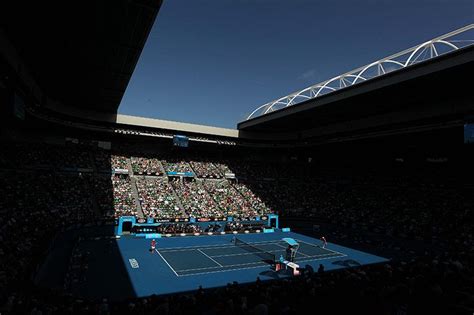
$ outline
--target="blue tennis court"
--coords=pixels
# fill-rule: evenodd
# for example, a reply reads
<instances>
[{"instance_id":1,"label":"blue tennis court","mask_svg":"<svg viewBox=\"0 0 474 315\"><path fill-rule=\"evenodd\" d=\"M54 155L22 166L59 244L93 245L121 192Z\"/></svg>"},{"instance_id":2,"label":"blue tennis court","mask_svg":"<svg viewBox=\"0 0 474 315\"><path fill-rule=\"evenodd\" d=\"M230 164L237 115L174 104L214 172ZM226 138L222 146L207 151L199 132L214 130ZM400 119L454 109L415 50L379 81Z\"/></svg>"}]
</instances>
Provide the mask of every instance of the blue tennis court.
<instances>
[{"instance_id":1,"label":"blue tennis court","mask_svg":"<svg viewBox=\"0 0 474 315\"><path fill-rule=\"evenodd\" d=\"M254 282L258 276L262 281L289 277L289 273L275 271L270 262L266 259L268 254L278 260L281 254L285 257L286 244L282 238L294 238L300 245L295 262L302 268L312 267L316 271L321 263L326 271L347 268L357 265L363 265L383 262L387 259L329 242L326 248L321 248L321 240L297 233L277 230L273 233L240 234L236 237L258 249L259 255L245 247L232 244L233 235L211 235L158 238L155 252L150 251L150 239L131 236L126 236L116 240L98 240L84 241L79 244L83 251L90 253L88 267L83 276L89 280L79 285L75 292L89 296L103 296L104 292L108 292L108 297L148 296L154 294L165 294L195 290L200 286L207 288L224 286L235 281L241 283ZM262 256L261 251L268 252Z\"/></svg>"},{"instance_id":2,"label":"blue tennis court","mask_svg":"<svg viewBox=\"0 0 474 315\"><path fill-rule=\"evenodd\" d=\"M175 274L177 276L187 276L243 269L256 268L266 266L271 262L260 254L248 250L245 246L241 247L233 244L228 245L198 246L171 248L156 251ZM345 254L332 250L319 247L319 245L313 244L297 239L300 246L296 256L297 262L300 263L346 256ZM270 240L272 241L254 242L247 243L255 248L264 252L273 254L277 259L280 255L285 256L286 243L280 240Z\"/></svg>"}]
</instances>

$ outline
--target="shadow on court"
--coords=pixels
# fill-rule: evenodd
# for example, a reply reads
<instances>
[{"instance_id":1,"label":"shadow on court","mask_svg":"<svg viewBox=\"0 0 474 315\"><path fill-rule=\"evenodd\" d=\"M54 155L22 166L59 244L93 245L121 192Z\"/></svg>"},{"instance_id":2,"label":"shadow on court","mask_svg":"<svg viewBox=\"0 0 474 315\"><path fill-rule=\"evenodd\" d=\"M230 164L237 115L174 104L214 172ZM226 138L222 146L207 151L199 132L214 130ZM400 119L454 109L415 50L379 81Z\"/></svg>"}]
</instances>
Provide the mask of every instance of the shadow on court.
<instances>
[{"instance_id":1,"label":"shadow on court","mask_svg":"<svg viewBox=\"0 0 474 315\"><path fill-rule=\"evenodd\" d=\"M91 227L68 231L59 235L54 245L36 277L36 283L41 287L46 287L54 289L63 289L68 293L78 297L118 299L136 297L136 293L134 289L115 237L113 226L101 226L99 227Z\"/></svg>"},{"instance_id":2,"label":"shadow on court","mask_svg":"<svg viewBox=\"0 0 474 315\"><path fill-rule=\"evenodd\" d=\"M340 260L332 262L332 264L347 267L358 267L362 265L357 261L352 259L347 259L345 260Z\"/></svg>"},{"instance_id":3,"label":"shadow on court","mask_svg":"<svg viewBox=\"0 0 474 315\"><path fill-rule=\"evenodd\" d=\"M273 270L269 270L265 271L259 273L260 276L265 276L274 279L278 279L287 278L287 277L292 275L292 271L289 269L282 269L277 271Z\"/></svg>"},{"instance_id":4,"label":"shadow on court","mask_svg":"<svg viewBox=\"0 0 474 315\"><path fill-rule=\"evenodd\" d=\"M225 271L236 270L259 268L267 266L269 267L282 257L286 257L286 243L279 240L258 242L236 246L234 245L187 247L158 250L159 254L176 276L186 276L208 274ZM296 255L297 261L304 261L340 257L346 255L306 243L301 241L300 251Z\"/></svg>"}]
</instances>

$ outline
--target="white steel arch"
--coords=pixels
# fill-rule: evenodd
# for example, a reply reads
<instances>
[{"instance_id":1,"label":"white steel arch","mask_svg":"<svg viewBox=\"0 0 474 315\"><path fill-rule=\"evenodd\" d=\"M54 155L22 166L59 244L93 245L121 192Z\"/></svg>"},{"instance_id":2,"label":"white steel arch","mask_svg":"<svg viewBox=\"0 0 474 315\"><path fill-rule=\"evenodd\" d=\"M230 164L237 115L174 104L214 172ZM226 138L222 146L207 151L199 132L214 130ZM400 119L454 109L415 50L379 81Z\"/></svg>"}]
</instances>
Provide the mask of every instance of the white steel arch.
<instances>
[{"instance_id":1,"label":"white steel arch","mask_svg":"<svg viewBox=\"0 0 474 315\"><path fill-rule=\"evenodd\" d=\"M389 72L398 70L436 57L474 44L474 23L466 26L395 54L330 79L316 84L258 107L247 118L247 120L272 112L279 109L295 105L301 102L321 96L371 79L380 76L384 75ZM444 45L446 52L439 51L436 47L438 44L438 48ZM376 72L369 76L369 71L376 66ZM393 67L387 71L389 65Z\"/></svg>"}]
</instances>

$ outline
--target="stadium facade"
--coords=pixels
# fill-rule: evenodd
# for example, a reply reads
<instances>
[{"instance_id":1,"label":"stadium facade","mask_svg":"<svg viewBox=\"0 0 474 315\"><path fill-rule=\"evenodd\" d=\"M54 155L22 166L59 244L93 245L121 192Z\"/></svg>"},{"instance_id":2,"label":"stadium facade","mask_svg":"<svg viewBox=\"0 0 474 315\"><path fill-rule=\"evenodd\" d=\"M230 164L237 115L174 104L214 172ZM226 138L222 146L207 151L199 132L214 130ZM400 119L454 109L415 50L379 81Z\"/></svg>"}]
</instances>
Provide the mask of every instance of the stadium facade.
<instances>
[{"instance_id":1,"label":"stadium facade","mask_svg":"<svg viewBox=\"0 0 474 315\"><path fill-rule=\"evenodd\" d=\"M366 232L382 255L411 255L415 252L449 250L443 239L454 239L463 262L470 261L463 254L472 238L469 207L472 203L472 163L474 148L466 143L472 138L465 132L474 120L474 96L469 78L474 71L474 45L467 45L442 54L435 44L449 41L451 37L441 37L410 50L406 65L425 49L432 55L426 60L385 72L384 63L402 64L398 54L374 63L377 75L368 76L369 67L360 68L262 106L261 116L251 115L232 129L117 114L117 110L162 2L143 0L100 1L76 2L75 12L70 14L66 3L35 3L26 11L22 1L15 2L9 12L0 11L0 146L0 188L5 199L0 202L5 217L0 234L3 242L2 255L19 262L17 266L6 266L0 284L31 301L31 283L43 287L63 286L63 280L45 276L52 267L44 264L46 252L55 243L63 244L70 253L54 256L66 266L88 251L70 255L89 241L84 237L82 245L56 239L58 232L71 236L75 226L88 229L95 238L95 225L105 227L114 238L118 221L133 217L142 222L159 222L160 234L186 235L243 230L263 231L269 227L260 219L280 215L280 225L318 231L321 223L342 242L348 241L344 234L350 228L355 245ZM89 289L97 296L108 290L129 296L139 296L125 275L126 289L113 287L113 283L94 283ZM78 270L71 268L56 273L66 275L65 286L70 294L84 294L74 285ZM121 259L118 247L107 245L108 238L97 252L115 253L113 258ZM19 238L31 246L31 259L17 246ZM119 266L110 270L110 277L126 274ZM472 34L473 26L469 25L453 35ZM6 306L10 298L7 290L0 294L0 301ZM202 219L202 225L188 225L190 218ZM137 225L137 233L145 233L149 226ZM453 215L446 215L442 205L451 207ZM337 260L339 264L352 267L349 260ZM131 260L131 269L139 268L138 260ZM212 224L218 218L228 229ZM154 292L145 285L143 296ZM399 249L406 245L412 250L400 253ZM243 220L225 221L230 216ZM461 298L456 296L456 307L461 304ZM16 287L16 277L23 279Z\"/></svg>"}]
</instances>

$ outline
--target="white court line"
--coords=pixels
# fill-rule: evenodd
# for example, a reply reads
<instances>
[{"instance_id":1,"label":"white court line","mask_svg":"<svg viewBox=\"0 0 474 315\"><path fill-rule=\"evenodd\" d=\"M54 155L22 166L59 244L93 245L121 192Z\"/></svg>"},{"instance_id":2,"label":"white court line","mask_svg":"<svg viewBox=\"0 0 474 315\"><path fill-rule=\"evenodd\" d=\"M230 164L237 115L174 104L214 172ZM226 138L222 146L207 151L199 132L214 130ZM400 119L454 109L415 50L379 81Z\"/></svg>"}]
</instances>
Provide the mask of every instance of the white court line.
<instances>
[{"instance_id":1,"label":"white court line","mask_svg":"<svg viewBox=\"0 0 474 315\"><path fill-rule=\"evenodd\" d=\"M228 267L243 266L261 264L262 266L269 265L261 262L262 261L257 262L256 260L256 262L246 263L236 264L221 266L224 268ZM195 268L189 269L179 270L176 272L181 272L197 270L204 270L218 268L217 266L213 267L207 267Z\"/></svg>"},{"instance_id":2,"label":"white court line","mask_svg":"<svg viewBox=\"0 0 474 315\"><path fill-rule=\"evenodd\" d=\"M197 251L198 251L208 258L212 261L217 264L221 267L225 267L211 257L203 252L201 249L197 249Z\"/></svg>"},{"instance_id":3,"label":"white court line","mask_svg":"<svg viewBox=\"0 0 474 315\"><path fill-rule=\"evenodd\" d=\"M233 256L250 255L255 253L245 253L225 255L215 256L210 256L204 253L201 249L207 249L230 248L234 247L236 245L226 245L216 244L218 245L197 246L179 247L169 248L172 250L165 249L161 252L173 252L195 250L196 247L198 248L197 250L212 260L222 268L237 266L241 266L259 264L258 266L241 268L236 268L221 270L199 273L195 273L184 275L179 275L171 266L158 250L156 250L161 257L174 273L177 277L185 276L207 274L237 270L251 269L264 267L267 264L261 265L261 262L255 262L243 264L229 265L223 266L212 258L213 257ZM308 257L308 259L302 260L297 261L297 263L302 262L306 262L329 259L348 256L347 255L336 251L324 248L324 250L331 252L330 254L321 254L313 256L309 256L301 252L299 253ZM270 241L255 242L249 243L249 244L276 245L282 247L284 247L279 244L280 240L268 240ZM182 272L194 270L204 270L218 268L217 267L210 267L178 270L178 272ZM314 247L318 247L313 244L304 241L298 240L299 242L307 244ZM335 257L332 253L338 254ZM330 257L323 257L325 256L332 256Z\"/></svg>"},{"instance_id":4,"label":"white court line","mask_svg":"<svg viewBox=\"0 0 474 315\"><path fill-rule=\"evenodd\" d=\"M156 248L155 250L160 256L163 260L173 272L174 272L177 277L179 277L179 276L169 263L167 261Z\"/></svg>"},{"instance_id":5,"label":"white court line","mask_svg":"<svg viewBox=\"0 0 474 315\"><path fill-rule=\"evenodd\" d=\"M160 251L164 252L185 251L194 248L206 249L229 248L234 247L236 246L232 244L228 245L216 244L218 245L198 245L194 246L180 247L164 248ZM279 242L281 240L270 240L272 241L253 242L248 244L265 244L269 243L271 244L275 244L275 242Z\"/></svg>"},{"instance_id":6,"label":"white court line","mask_svg":"<svg viewBox=\"0 0 474 315\"><path fill-rule=\"evenodd\" d=\"M214 255L210 256L215 258L218 257L238 256L251 255L256 255L256 253L252 252L245 252L243 253L228 254L222 255ZM281 252L281 250L262 250L262 251L270 253L277 252Z\"/></svg>"},{"instance_id":7,"label":"white court line","mask_svg":"<svg viewBox=\"0 0 474 315\"><path fill-rule=\"evenodd\" d=\"M265 267L264 265L260 265L260 266L249 267L241 268L237 268L222 270L213 271L209 272L193 273L190 274L180 275L178 277L192 276L199 275L217 273L231 271L240 270L253 269L257 268L261 268Z\"/></svg>"},{"instance_id":8,"label":"white court line","mask_svg":"<svg viewBox=\"0 0 474 315\"><path fill-rule=\"evenodd\" d=\"M178 250L170 250L172 251L165 250L161 250L161 252L166 253L175 252L190 251L194 251L198 250L199 251L208 257L211 258L225 257L234 256L255 255L255 253L251 252L240 253L220 255L214 255L210 256L204 253L201 249L207 249L230 248L237 248L232 245L228 246L205 248L201 247L197 249L195 248L200 246L194 246ZM311 256L302 252L297 252L309 258L316 258L329 255L333 255L332 253L336 254L339 256L347 256L347 255L328 249L324 249L325 251L332 252L329 254L319 254ZM253 243L248 244L276 245L281 247L286 248L279 244L274 241L265 241L267 242ZM317 247L312 244L302 241L299 242L305 243L313 247ZM281 250L274 250L272 251L266 251L269 252L278 252Z\"/></svg>"},{"instance_id":9,"label":"white court line","mask_svg":"<svg viewBox=\"0 0 474 315\"><path fill-rule=\"evenodd\" d=\"M331 255L335 258L336 257L342 257L340 256L333 256L335 255L331 253L329 254L323 254L315 256L309 256L309 257L314 259L311 259L301 260L302 261L312 261L322 259L328 259L333 257L329 257L321 258L322 257ZM227 265L223 266L223 268L229 267L240 266L250 265L257 264L262 264L262 262L260 261L254 261L256 262ZM200 268L196 268L179 270L176 272L182 272L196 270L204 270L218 268L216 267L202 267ZM263 265L269 265L265 263L264 263ZM299 260L295 262L299 262ZM237 269L233 269L231 270L235 270Z\"/></svg>"},{"instance_id":10,"label":"white court line","mask_svg":"<svg viewBox=\"0 0 474 315\"><path fill-rule=\"evenodd\" d=\"M255 254L257 253L250 252L246 252L244 253L229 254L223 255L214 255L210 256L215 258L222 257L237 256L254 255L259 256ZM264 251L270 253L275 252L279 252L277 251Z\"/></svg>"},{"instance_id":11,"label":"white court line","mask_svg":"<svg viewBox=\"0 0 474 315\"><path fill-rule=\"evenodd\" d=\"M203 247L216 248L223 247L223 248L236 246L232 244L234 243L226 245L221 244L207 245L198 245L181 247L177 247L163 248L167 250L169 249L173 250L175 249L179 249L194 248L198 247L203 248ZM280 240L270 240L266 241L263 241L251 243L252 244L260 244L271 243L280 242Z\"/></svg>"},{"instance_id":12,"label":"white court line","mask_svg":"<svg viewBox=\"0 0 474 315\"><path fill-rule=\"evenodd\" d=\"M244 253L229 254L223 255L213 255L209 257L217 258L222 257L239 256L252 255L256 255L256 253L251 252L248 252ZM313 256L305 254L304 254L301 252L296 252L310 258L313 257L318 257L322 256L333 255L337 253L321 254L315 255ZM276 250L274 251L265 251L269 253L276 252L281 252L281 250ZM338 256L342 255L346 256L347 255L341 254L337 254Z\"/></svg>"},{"instance_id":13,"label":"white court line","mask_svg":"<svg viewBox=\"0 0 474 315\"><path fill-rule=\"evenodd\" d=\"M328 251L338 254L345 256L348 256L344 254L336 251L325 248L320 247L318 248L321 248ZM318 247L319 246L317 246L314 244L309 243L301 240L298 240L299 242L304 243L310 245L314 247Z\"/></svg>"},{"instance_id":14,"label":"white court line","mask_svg":"<svg viewBox=\"0 0 474 315\"><path fill-rule=\"evenodd\" d=\"M221 270L206 272L198 273L194 273L183 275L179 275L178 277L192 276L197 275L209 274L223 272L238 270L244 270L249 269L262 268L266 266L254 266L256 267L237 268L231 269ZM318 259L317 260L324 260L329 259L342 257L340 256L335 256L333 257L329 257ZM310 260L305 260L297 261L297 263L304 262L308 262L313 261L316 259L308 259ZM346 256L348 255L344 255L342 256Z\"/></svg>"}]
</instances>

